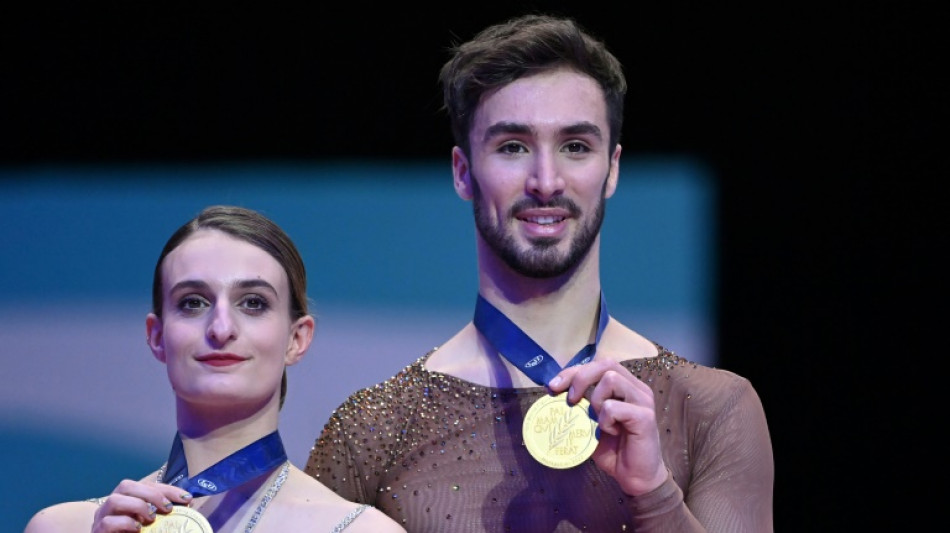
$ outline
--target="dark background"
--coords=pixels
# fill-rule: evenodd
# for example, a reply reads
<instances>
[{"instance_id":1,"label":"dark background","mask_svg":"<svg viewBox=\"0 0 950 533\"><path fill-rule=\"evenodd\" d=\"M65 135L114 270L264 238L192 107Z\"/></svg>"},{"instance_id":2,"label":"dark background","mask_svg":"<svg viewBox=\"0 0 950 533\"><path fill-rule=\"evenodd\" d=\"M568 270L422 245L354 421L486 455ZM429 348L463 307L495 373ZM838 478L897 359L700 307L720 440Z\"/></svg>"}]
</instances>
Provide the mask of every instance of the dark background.
<instances>
[{"instance_id":1,"label":"dark background","mask_svg":"<svg viewBox=\"0 0 950 533\"><path fill-rule=\"evenodd\" d=\"M573 16L605 41L624 64L630 86L623 139L624 155L690 156L708 163L717 178L720 207L718 312L721 365L750 378L763 399L772 434L776 461L775 520L777 531L850 531L930 518L931 483L941 482L943 441L928 437L923 418L939 429L939 392L927 380L937 373L940 357L929 350L939 331L927 317L944 314L929 268L946 248L945 231L937 232L944 151L936 141L947 111L945 88L935 84L945 62L938 50L938 11L927 4L872 2L772 6L628 2L611 7L592 2L523 2L380 6L331 4L307 9L246 4L135 7L78 2L7 9L0 21L3 71L0 87L0 165L65 164L352 159L444 159L448 168L451 140L436 77L450 43L509 16L536 8Z\"/></svg>"}]
</instances>

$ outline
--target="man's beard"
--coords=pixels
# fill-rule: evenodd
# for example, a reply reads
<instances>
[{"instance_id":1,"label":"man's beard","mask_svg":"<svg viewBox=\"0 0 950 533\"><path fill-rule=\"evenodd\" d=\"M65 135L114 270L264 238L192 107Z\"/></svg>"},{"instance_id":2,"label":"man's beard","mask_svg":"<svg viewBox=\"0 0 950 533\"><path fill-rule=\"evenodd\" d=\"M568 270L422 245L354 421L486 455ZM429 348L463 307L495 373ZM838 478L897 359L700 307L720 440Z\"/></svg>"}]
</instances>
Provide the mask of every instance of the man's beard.
<instances>
[{"instance_id":1,"label":"man's beard","mask_svg":"<svg viewBox=\"0 0 950 533\"><path fill-rule=\"evenodd\" d=\"M472 173L473 210L476 227L482 238L497 255L514 271L527 277L542 279L560 276L578 264L589 252L599 233L605 216L606 200L604 196L607 180L605 179L600 200L587 224L582 225L579 232L575 235L567 253L561 253L557 248L558 238L536 238L531 240L528 249L520 249L513 236L506 233L506 220L514 217L514 213L529 207L559 207L568 209L572 216L577 218L581 212L577 204L566 198L558 196L543 204L535 200L528 198L519 201L509 210L507 218L499 221L497 226L493 226L491 221L482 208L482 196L476 177Z\"/></svg>"}]
</instances>

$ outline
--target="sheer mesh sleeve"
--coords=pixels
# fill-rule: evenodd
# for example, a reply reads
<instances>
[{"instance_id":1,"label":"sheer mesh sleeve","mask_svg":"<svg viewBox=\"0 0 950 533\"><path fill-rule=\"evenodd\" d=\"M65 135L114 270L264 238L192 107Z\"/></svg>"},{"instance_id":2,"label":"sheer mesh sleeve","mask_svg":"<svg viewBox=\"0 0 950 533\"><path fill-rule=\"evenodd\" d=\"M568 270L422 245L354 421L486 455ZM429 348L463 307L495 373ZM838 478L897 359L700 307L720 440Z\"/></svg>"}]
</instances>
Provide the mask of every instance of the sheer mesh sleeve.
<instances>
[{"instance_id":1,"label":"sheer mesh sleeve","mask_svg":"<svg viewBox=\"0 0 950 533\"><path fill-rule=\"evenodd\" d=\"M763 407L750 381L727 371L690 364L668 373L665 380L662 376L651 376L658 384L653 391L657 400L658 422L664 446L664 458L671 472L671 480L653 492L633 500L632 505L638 531L773 532L772 506L774 467L771 443Z\"/></svg>"}]
</instances>

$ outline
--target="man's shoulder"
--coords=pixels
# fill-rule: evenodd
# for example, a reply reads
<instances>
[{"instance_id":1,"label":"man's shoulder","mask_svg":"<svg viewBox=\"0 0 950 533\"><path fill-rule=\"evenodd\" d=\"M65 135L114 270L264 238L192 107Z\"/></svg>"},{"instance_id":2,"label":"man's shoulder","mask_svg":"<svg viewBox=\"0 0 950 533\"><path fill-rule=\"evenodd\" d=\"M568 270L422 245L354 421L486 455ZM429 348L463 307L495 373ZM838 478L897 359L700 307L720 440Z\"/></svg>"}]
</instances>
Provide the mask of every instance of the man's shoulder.
<instances>
[{"instance_id":1,"label":"man's shoulder","mask_svg":"<svg viewBox=\"0 0 950 533\"><path fill-rule=\"evenodd\" d=\"M425 366L425 362L435 349L433 349L404 367L392 376L382 381L357 390L349 395L340 406L337 411L360 407L368 402L375 402L382 397L392 399L394 395L401 396L407 394L413 394L426 379L428 372Z\"/></svg>"},{"instance_id":2,"label":"man's shoulder","mask_svg":"<svg viewBox=\"0 0 950 533\"><path fill-rule=\"evenodd\" d=\"M718 386L728 383L749 382L744 377L732 371L701 362L695 361L666 348L660 344L656 344L657 354L651 357L624 360L622 364L634 372L648 372L661 374L665 373L669 375L671 380L691 380L701 382L708 382L712 385Z\"/></svg>"},{"instance_id":3,"label":"man's shoulder","mask_svg":"<svg viewBox=\"0 0 950 533\"><path fill-rule=\"evenodd\" d=\"M692 406L696 411L707 411L731 410L732 406L749 402L757 403L757 393L749 380L730 370L692 361L658 345L659 353L656 357L629 360L621 363L639 378L648 383L666 399L662 401Z\"/></svg>"}]
</instances>

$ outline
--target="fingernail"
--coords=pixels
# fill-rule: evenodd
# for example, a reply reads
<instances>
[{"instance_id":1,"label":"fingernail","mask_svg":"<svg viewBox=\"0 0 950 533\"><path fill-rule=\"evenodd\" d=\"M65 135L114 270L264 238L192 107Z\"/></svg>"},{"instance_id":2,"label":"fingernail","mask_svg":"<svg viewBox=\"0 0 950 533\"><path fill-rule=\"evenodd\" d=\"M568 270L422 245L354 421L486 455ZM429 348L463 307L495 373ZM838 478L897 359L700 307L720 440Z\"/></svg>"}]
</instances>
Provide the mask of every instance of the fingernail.
<instances>
[{"instance_id":1,"label":"fingernail","mask_svg":"<svg viewBox=\"0 0 950 533\"><path fill-rule=\"evenodd\" d=\"M601 434L601 430L598 426L595 430L595 438L596 440L600 440Z\"/></svg>"},{"instance_id":2,"label":"fingernail","mask_svg":"<svg viewBox=\"0 0 950 533\"><path fill-rule=\"evenodd\" d=\"M570 399L574 392L574 389L573 384L568 390L568 394L566 398L567 403L569 406L573 406L573 405Z\"/></svg>"},{"instance_id":3,"label":"fingernail","mask_svg":"<svg viewBox=\"0 0 950 533\"><path fill-rule=\"evenodd\" d=\"M191 500L192 498L192 494L185 492L186 493L182 493L180 497L185 500Z\"/></svg>"},{"instance_id":4,"label":"fingernail","mask_svg":"<svg viewBox=\"0 0 950 533\"><path fill-rule=\"evenodd\" d=\"M550 388L551 387L557 387L563 380L564 379L560 376L555 376L549 383Z\"/></svg>"},{"instance_id":5,"label":"fingernail","mask_svg":"<svg viewBox=\"0 0 950 533\"><path fill-rule=\"evenodd\" d=\"M173 506L173 503L170 501L166 499L164 499L163 502L163 508L165 508L167 510L171 510Z\"/></svg>"},{"instance_id":6,"label":"fingernail","mask_svg":"<svg viewBox=\"0 0 950 533\"><path fill-rule=\"evenodd\" d=\"M154 517L157 509L155 505L150 502L148 504L148 514L150 517Z\"/></svg>"},{"instance_id":7,"label":"fingernail","mask_svg":"<svg viewBox=\"0 0 950 533\"><path fill-rule=\"evenodd\" d=\"M598 419L597 414L593 407L593 405L589 405L588 408L588 415L591 419L592 420L596 422Z\"/></svg>"}]
</instances>

